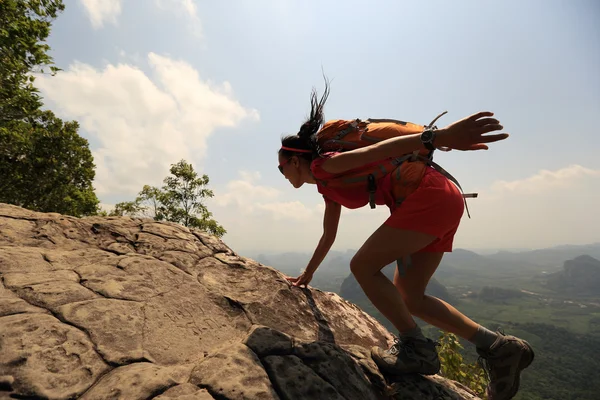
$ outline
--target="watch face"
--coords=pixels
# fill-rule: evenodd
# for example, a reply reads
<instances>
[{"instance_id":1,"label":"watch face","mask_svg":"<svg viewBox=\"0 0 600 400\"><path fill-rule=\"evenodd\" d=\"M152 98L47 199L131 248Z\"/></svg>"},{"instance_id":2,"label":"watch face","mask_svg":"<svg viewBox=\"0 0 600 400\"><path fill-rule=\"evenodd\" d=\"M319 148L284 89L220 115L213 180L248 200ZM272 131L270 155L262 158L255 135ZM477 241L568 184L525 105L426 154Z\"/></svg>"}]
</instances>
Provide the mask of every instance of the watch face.
<instances>
[{"instance_id":1,"label":"watch face","mask_svg":"<svg viewBox=\"0 0 600 400\"><path fill-rule=\"evenodd\" d=\"M423 142L429 142L431 141L433 136L433 132L431 131L424 131L421 137Z\"/></svg>"}]
</instances>

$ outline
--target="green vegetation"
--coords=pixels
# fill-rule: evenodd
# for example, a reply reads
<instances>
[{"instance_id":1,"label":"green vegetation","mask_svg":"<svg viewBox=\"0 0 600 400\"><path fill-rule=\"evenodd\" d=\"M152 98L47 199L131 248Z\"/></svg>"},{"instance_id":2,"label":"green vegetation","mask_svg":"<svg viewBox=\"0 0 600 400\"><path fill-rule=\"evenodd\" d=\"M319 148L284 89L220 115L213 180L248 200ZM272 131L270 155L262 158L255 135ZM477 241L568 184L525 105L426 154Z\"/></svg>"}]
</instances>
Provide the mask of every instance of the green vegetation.
<instances>
[{"instance_id":1,"label":"green vegetation","mask_svg":"<svg viewBox=\"0 0 600 400\"><path fill-rule=\"evenodd\" d=\"M462 354L464 348L456 335L440 331L440 336L438 340L440 344L438 352L441 363L441 370L440 375L459 382L468 387L483 399L487 398L486 392L487 380L485 372L481 366L474 362L470 363L465 361Z\"/></svg>"},{"instance_id":2,"label":"green vegetation","mask_svg":"<svg viewBox=\"0 0 600 400\"><path fill-rule=\"evenodd\" d=\"M79 125L77 121L64 122L48 110L42 110L43 105L38 89L33 85L38 74L55 74L60 71L49 54L50 48L45 42L49 35L52 23L65 8L62 0L0 0L0 202L13 204L32 210L44 212L55 212L79 217L87 215L107 215L98 209L99 202L92 185L95 175L95 167L88 141L78 134ZM205 187L210 183L207 175L198 176L191 164L183 160L171 166L171 176L164 179L164 186L160 189L145 185L134 201L117 204L111 215L134 215L151 213L155 219L169 221L201 229L220 237L227 231L215 221L203 202L204 198L213 197L213 192Z\"/></svg>"},{"instance_id":3,"label":"green vegetation","mask_svg":"<svg viewBox=\"0 0 600 400\"><path fill-rule=\"evenodd\" d=\"M44 73L48 71L54 73L58 70L48 52L50 48L45 42L49 35L52 22L65 7L61 0L1 0L0 6L0 125L9 124L14 121L22 121L27 119L41 108L42 104L38 91L33 84L36 73Z\"/></svg>"},{"instance_id":4,"label":"green vegetation","mask_svg":"<svg viewBox=\"0 0 600 400\"><path fill-rule=\"evenodd\" d=\"M462 299L456 304L463 313L475 319L483 319L500 323L508 322L521 323L532 323L551 324L557 327L561 327L580 334L599 334L597 323L600 312L600 307L594 306L589 303L577 301L569 303L570 300L549 299L530 296L501 301L489 302L474 298L468 298Z\"/></svg>"},{"instance_id":5,"label":"green vegetation","mask_svg":"<svg viewBox=\"0 0 600 400\"><path fill-rule=\"evenodd\" d=\"M49 35L52 22L64 8L62 0L1 0L0 5L0 202L18 205L32 210L46 212L57 212L76 216L91 215L97 212L98 201L92 185L95 173L95 167L87 140L78 135L78 122L63 122L50 111L41 109L42 103L38 90L34 85L36 74L55 74L58 70L48 52L51 48L44 43Z\"/></svg>"},{"instance_id":6,"label":"green vegetation","mask_svg":"<svg viewBox=\"0 0 600 400\"><path fill-rule=\"evenodd\" d=\"M600 391L600 382L597 378L599 365L598 356L600 352L600 337L586 334L575 334L571 331L548 324L523 323L506 326L507 331L529 340L536 352L535 359L531 366L523 372L522 387L516 399L527 400L557 399L566 400L590 400L597 399Z\"/></svg>"},{"instance_id":7,"label":"green vegetation","mask_svg":"<svg viewBox=\"0 0 600 400\"><path fill-rule=\"evenodd\" d=\"M110 215L115 216L144 216L153 218L158 221L168 221L178 223L188 227L198 228L208 232L218 237L222 237L227 231L215 221L203 202L203 200L214 196L213 191L206 188L209 182L208 176L204 175L200 177L191 164L182 160L170 167L171 176L166 177L163 181L164 185L161 189L145 185L135 200L116 204Z\"/></svg>"}]
</instances>

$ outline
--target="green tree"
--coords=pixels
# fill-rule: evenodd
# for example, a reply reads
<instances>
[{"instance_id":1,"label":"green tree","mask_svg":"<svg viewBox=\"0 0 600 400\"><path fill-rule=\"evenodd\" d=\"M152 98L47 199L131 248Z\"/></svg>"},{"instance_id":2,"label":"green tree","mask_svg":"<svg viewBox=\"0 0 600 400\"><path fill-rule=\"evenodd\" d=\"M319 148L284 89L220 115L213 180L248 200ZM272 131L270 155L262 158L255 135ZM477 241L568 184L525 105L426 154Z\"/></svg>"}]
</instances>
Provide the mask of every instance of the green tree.
<instances>
[{"instance_id":1,"label":"green tree","mask_svg":"<svg viewBox=\"0 0 600 400\"><path fill-rule=\"evenodd\" d=\"M129 201L117 203L114 209L110 212L109 216L123 216L125 215L152 218L156 220L164 220L163 206L162 205L163 194L160 189L146 185L145 184L134 201Z\"/></svg>"},{"instance_id":2,"label":"green tree","mask_svg":"<svg viewBox=\"0 0 600 400\"><path fill-rule=\"evenodd\" d=\"M178 223L187 227L197 228L208 232L218 237L222 237L226 231L212 216L204 203L204 199L214 197L213 191L207 188L210 178L205 174L200 176L194 170L192 165L183 159L170 167L171 176L166 177L163 181L164 185L161 189L147 185L139 193L135 200L116 204L110 215L122 216L124 215L149 217L159 221L163 220Z\"/></svg>"},{"instance_id":3,"label":"green tree","mask_svg":"<svg viewBox=\"0 0 600 400\"><path fill-rule=\"evenodd\" d=\"M32 73L56 73L59 69L53 65L53 59L48 54L49 46L44 42L49 35L52 22L65 7L61 0L0 0L0 126L8 122L25 119L40 108L42 104L37 90L33 84L35 78Z\"/></svg>"},{"instance_id":4,"label":"green tree","mask_svg":"<svg viewBox=\"0 0 600 400\"><path fill-rule=\"evenodd\" d=\"M468 387L483 399L487 398L485 389L487 384L487 380L484 369L476 363L469 364L465 362L461 353L462 347L457 336L451 333L440 331L440 339L439 337L440 348L438 352L441 363L441 368L440 375L452 380L459 382Z\"/></svg>"},{"instance_id":5,"label":"green tree","mask_svg":"<svg viewBox=\"0 0 600 400\"><path fill-rule=\"evenodd\" d=\"M77 216L96 214L99 202L91 185L95 175L93 159L86 140L78 135L78 123L74 121L65 123L50 111L41 111L42 102L34 83L36 74L55 73L59 70L47 52L51 49L45 42L50 32L52 22L64 8L62 0L0 0L0 201L43 212L56 212Z\"/></svg>"},{"instance_id":6,"label":"green tree","mask_svg":"<svg viewBox=\"0 0 600 400\"><path fill-rule=\"evenodd\" d=\"M78 124L74 121L65 123L48 111L36 113L38 117L30 122L14 121L0 128L0 202L10 203L29 209L44 212L56 212L76 216L91 215L96 213L99 202L94 192L92 182L95 174L92 154L89 149L87 140L77 134Z\"/></svg>"}]
</instances>

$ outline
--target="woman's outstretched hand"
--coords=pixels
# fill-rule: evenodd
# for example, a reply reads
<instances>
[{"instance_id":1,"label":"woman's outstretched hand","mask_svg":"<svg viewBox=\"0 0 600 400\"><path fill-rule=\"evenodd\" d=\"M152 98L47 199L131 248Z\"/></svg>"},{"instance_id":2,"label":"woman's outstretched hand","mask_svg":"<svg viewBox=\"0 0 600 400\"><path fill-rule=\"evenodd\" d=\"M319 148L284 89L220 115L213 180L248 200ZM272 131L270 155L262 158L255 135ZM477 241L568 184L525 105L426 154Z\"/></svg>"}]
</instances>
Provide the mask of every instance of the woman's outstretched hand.
<instances>
[{"instance_id":1,"label":"woman's outstretched hand","mask_svg":"<svg viewBox=\"0 0 600 400\"><path fill-rule=\"evenodd\" d=\"M297 286L299 287L303 284L305 288L309 284L312 279L313 275L312 273L307 273L309 272L304 271L301 275L296 278L290 277L286 277L287 280L292 283L293 286Z\"/></svg>"},{"instance_id":2,"label":"woman's outstretched hand","mask_svg":"<svg viewBox=\"0 0 600 400\"><path fill-rule=\"evenodd\" d=\"M480 112L455 122L442 129L436 131L436 138L434 144L437 147L445 147L449 149L464 150L487 150L488 146L484 143L490 143L506 139L509 135L505 133L486 135L494 131L502 130L504 128L497 119L492 118L493 112Z\"/></svg>"}]
</instances>

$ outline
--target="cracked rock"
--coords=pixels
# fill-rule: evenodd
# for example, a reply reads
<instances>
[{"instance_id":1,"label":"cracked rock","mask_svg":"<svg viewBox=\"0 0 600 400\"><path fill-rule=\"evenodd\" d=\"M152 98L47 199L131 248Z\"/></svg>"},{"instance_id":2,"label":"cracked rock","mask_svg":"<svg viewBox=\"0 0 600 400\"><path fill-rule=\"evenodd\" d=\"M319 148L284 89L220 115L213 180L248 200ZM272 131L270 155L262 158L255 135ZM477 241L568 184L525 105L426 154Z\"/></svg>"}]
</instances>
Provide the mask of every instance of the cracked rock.
<instances>
[{"instance_id":1,"label":"cracked rock","mask_svg":"<svg viewBox=\"0 0 600 400\"><path fill-rule=\"evenodd\" d=\"M259 359L247 346L238 343L220 349L214 354L209 356L196 366L191 374L190 383L203 386L217 398L248 400L280 400L278 396L272 387L270 380Z\"/></svg>"},{"instance_id":2,"label":"cracked rock","mask_svg":"<svg viewBox=\"0 0 600 400\"><path fill-rule=\"evenodd\" d=\"M0 203L0 398L169 400L312 399L345 400L414 399L476 399L465 387L439 376L418 376L392 377L382 375L369 355L371 346L389 347L393 336L376 320L336 294L291 286L280 271L237 254L215 236L173 223L126 217L95 217L78 218L52 213L39 213Z\"/></svg>"},{"instance_id":3,"label":"cracked rock","mask_svg":"<svg viewBox=\"0 0 600 400\"><path fill-rule=\"evenodd\" d=\"M140 362L134 364L118 367L114 369L104 376L88 391L79 399L84 400L111 399L144 400L150 398L157 392L163 392L169 388L188 380L192 365L184 365L169 367L164 367L146 362Z\"/></svg>"},{"instance_id":4,"label":"cracked rock","mask_svg":"<svg viewBox=\"0 0 600 400\"><path fill-rule=\"evenodd\" d=\"M111 369L94 350L94 345L86 335L76 328L61 322L51 315L41 314L18 314L0 318L0 376L12 377L12 390L22 396L35 396L54 399L64 399L79 395L85 391L104 373Z\"/></svg>"},{"instance_id":5,"label":"cracked rock","mask_svg":"<svg viewBox=\"0 0 600 400\"><path fill-rule=\"evenodd\" d=\"M180 385L175 386L169 389L162 394L158 396L153 398L153 400L175 400L173 399L182 400L215 400L206 389L202 389L190 383L185 383Z\"/></svg>"},{"instance_id":6,"label":"cracked rock","mask_svg":"<svg viewBox=\"0 0 600 400\"><path fill-rule=\"evenodd\" d=\"M144 324L143 303L113 299L100 298L92 300L67 304L58 308L57 312L63 320L88 332L93 342L97 344L97 349L106 361L116 364L123 364L141 360L144 356L143 343L143 328Z\"/></svg>"}]
</instances>

